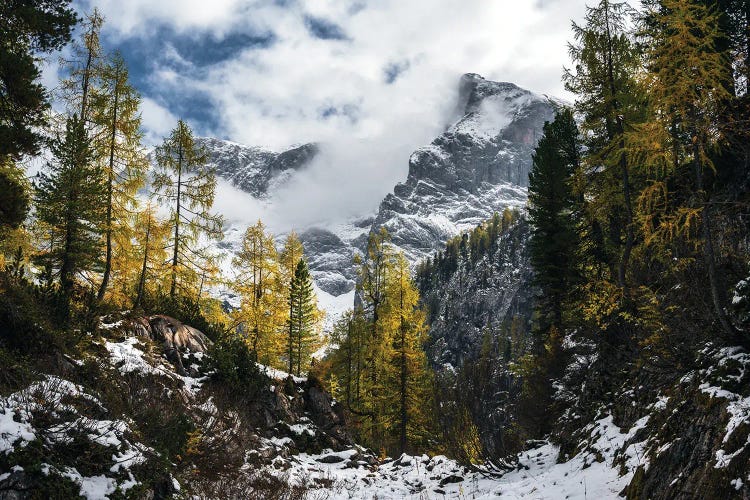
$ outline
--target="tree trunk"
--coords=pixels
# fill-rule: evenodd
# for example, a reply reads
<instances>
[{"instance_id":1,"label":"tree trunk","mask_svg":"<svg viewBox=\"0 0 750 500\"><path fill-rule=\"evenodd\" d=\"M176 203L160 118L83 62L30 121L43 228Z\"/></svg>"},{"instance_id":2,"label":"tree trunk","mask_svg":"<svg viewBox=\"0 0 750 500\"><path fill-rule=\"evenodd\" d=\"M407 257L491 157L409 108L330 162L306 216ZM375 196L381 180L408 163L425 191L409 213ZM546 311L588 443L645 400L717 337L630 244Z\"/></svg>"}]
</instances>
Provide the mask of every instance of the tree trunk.
<instances>
[{"instance_id":1,"label":"tree trunk","mask_svg":"<svg viewBox=\"0 0 750 500\"><path fill-rule=\"evenodd\" d=\"M722 279L716 266L711 227L711 217L709 200L703 188L702 167L700 160L700 149L697 139L693 145L693 163L697 194L702 204L701 219L704 258L708 274L711 297L715 313L726 337L731 340L735 339L737 333L728 318L724 309L725 299Z\"/></svg>"},{"instance_id":2,"label":"tree trunk","mask_svg":"<svg viewBox=\"0 0 750 500\"><path fill-rule=\"evenodd\" d=\"M151 216L149 213L146 230L144 254L142 265L141 274L139 280L137 295L134 305L134 309L137 309L142 303L145 285L148 259L148 249L151 227Z\"/></svg>"},{"instance_id":3,"label":"tree trunk","mask_svg":"<svg viewBox=\"0 0 750 500\"><path fill-rule=\"evenodd\" d=\"M407 400L407 376L406 353L406 327L403 315L404 301L404 290L402 283L400 291L400 308L402 312L400 319L400 344L401 349L400 358L400 432L399 440L400 452L402 454L406 452L407 440L407 410L406 406Z\"/></svg>"},{"instance_id":4,"label":"tree trunk","mask_svg":"<svg viewBox=\"0 0 750 500\"><path fill-rule=\"evenodd\" d=\"M117 120L119 93L118 85L119 79L119 74L115 73L115 79L114 100L109 149L108 194L108 199L106 221L106 251L105 266L102 281L97 296L98 301L103 300L109 280L111 272L112 260L112 226L113 204L114 163L114 156L116 140Z\"/></svg>"},{"instance_id":5,"label":"tree trunk","mask_svg":"<svg viewBox=\"0 0 750 500\"><path fill-rule=\"evenodd\" d=\"M177 269L178 263L179 235L181 199L181 186L182 188L181 178L183 157L182 142L182 136L180 133L180 139L178 165L178 177L177 184L176 207L175 229L174 238L174 249L172 263L170 296L173 300L176 295Z\"/></svg>"}]
</instances>

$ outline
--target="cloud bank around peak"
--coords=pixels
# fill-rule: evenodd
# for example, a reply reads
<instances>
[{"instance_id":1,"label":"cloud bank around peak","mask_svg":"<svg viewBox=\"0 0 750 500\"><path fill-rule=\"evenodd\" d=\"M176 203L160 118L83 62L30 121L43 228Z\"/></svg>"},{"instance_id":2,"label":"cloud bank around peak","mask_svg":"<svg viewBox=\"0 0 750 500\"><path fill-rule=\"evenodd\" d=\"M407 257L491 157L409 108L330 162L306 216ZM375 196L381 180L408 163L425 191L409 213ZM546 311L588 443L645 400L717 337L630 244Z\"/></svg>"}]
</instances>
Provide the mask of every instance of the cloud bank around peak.
<instances>
[{"instance_id":1,"label":"cloud bank around peak","mask_svg":"<svg viewBox=\"0 0 750 500\"><path fill-rule=\"evenodd\" d=\"M570 36L570 19L581 19L585 6L580 0L552 0L525 2L470 0L216 0L209 2L202 0L79 0L77 5L82 12L97 6L105 17L104 47L120 49L129 64L133 81L144 96L143 117L146 140L154 144L168 132L176 118L185 118L198 133L280 150L294 143L316 141L327 145L322 156L305 175L278 193L284 199L269 216L284 219L284 207L308 206L307 219L325 219L327 215L372 210L395 183L405 178L409 153L430 141L442 130L455 101L458 79L462 73L474 72L494 80L510 81L541 94L566 97L559 77L568 59L566 43ZM329 183L340 188L334 194Z\"/></svg>"}]
</instances>

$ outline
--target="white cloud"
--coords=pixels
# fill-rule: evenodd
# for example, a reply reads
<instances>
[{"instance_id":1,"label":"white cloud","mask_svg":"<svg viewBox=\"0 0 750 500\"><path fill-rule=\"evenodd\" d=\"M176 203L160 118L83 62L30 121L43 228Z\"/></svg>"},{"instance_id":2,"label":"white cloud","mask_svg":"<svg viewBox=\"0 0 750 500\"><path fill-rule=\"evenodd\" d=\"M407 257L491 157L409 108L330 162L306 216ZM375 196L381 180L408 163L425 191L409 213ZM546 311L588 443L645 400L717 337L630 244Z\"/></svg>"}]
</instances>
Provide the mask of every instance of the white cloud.
<instances>
[{"instance_id":1,"label":"white cloud","mask_svg":"<svg viewBox=\"0 0 750 500\"><path fill-rule=\"evenodd\" d=\"M142 97L141 108L142 125L145 131L144 143L158 146L174 127L175 128L178 119L166 108L154 100L148 97Z\"/></svg>"},{"instance_id":2,"label":"white cloud","mask_svg":"<svg viewBox=\"0 0 750 500\"><path fill-rule=\"evenodd\" d=\"M209 33L217 37L240 30L273 33L276 41L266 48L246 48L228 59L195 71L189 66L190 53L178 53L165 41L162 58L166 65L155 69L151 83L181 96L200 91L213 101L218 122L217 133L238 142L281 149L293 143L320 141L326 143L324 154L309 170L277 194L274 203L260 211L263 216L287 226L375 209L380 199L399 181L405 179L409 153L439 133L452 107L460 74L473 71L495 80L511 81L536 92L566 97L559 76L568 60L566 43L570 36L570 18L580 19L586 6L579 0L520 1L482 0L378 0L374 1L314 0L300 1L224 0L208 2L201 0L93 0L108 18L107 26L114 39L135 36L147 38L157 26L169 26L176 33ZM144 124L152 138L173 127L174 116L154 101L144 98ZM340 27L347 40L323 40L313 37L304 22L309 15ZM406 68L391 85L386 82L385 68L394 64Z\"/></svg>"}]
</instances>

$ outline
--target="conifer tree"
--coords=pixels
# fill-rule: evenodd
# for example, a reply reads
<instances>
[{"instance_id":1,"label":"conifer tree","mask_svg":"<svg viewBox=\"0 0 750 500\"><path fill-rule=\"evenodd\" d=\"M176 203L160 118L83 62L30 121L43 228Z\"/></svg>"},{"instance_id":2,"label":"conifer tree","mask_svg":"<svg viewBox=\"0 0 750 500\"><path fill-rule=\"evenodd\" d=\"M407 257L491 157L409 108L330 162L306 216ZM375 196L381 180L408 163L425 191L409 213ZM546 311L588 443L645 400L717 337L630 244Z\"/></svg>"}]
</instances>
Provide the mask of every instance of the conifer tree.
<instances>
[{"instance_id":1,"label":"conifer tree","mask_svg":"<svg viewBox=\"0 0 750 500\"><path fill-rule=\"evenodd\" d=\"M91 121L91 111L89 105L90 90L97 84L96 80L102 65L102 49L100 41L100 34L104 19L96 7L91 14L87 14L83 23L83 30L80 41L74 41L72 48L73 59L69 60L61 60L61 65L67 69L69 76L61 82L63 97L67 102L70 113L77 113L87 126Z\"/></svg>"},{"instance_id":2,"label":"conifer tree","mask_svg":"<svg viewBox=\"0 0 750 500\"><path fill-rule=\"evenodd\" d=\"M389 351L390 355L390 380L388 386L390 404L386 406L392 410L392 420L391 434L398 437L396 448L400 454L426 444L428 433L428 420L430 408L430 380L426 357L423 347L425 328L425 314L419 305L419 294L411 278L408 262L401 252L395 259L392 265L392 271L387 276L387 301L384 322L391 338L392 347Z\"/></svg>"},{"instance_id":3,"label":"conifer tree","mask_svg":"<svg viewBox=\"0 0 750 500\"><path fill-rule=\"evenodd\" d=\"M280 285L280 274L277 253L272 236L266 234L264 224L259 220L255 225L248 227L244 236L241 249L233 260L233 264L237 270L234 286L241 296L241 306L237 313L242 329L245 333L249 348L256 353L259 361L281 368L279 358L285 352L284 331L287 326L288 312L287 296Z\"/></svg>"},{"instance_id":4,"label":"conifer tree","mask_svg":"<svg viewBox=\"0 0 750 500\"><path fill-rule=\"evenodd\" d=\"M165 268L164 264L167 260L167 243L169 227L164 222L159 220L156 206L149 202L145 209L136 215L136 226L140 229L135 232L136 248L136 254L139 258L140 262L135 288L135 297L133 301L133 308L137 309L143 306L146 295L148 291L147 286L151 284L159 284L165 281L164 277ZM158 290L152 290L155 294Z\"/></svg>"},{"instance_id":5,"label":"conifer tree","mask_svg":"<svg viewBox=\"0 0 750 500\"><path fill-rule=\"evenodd\" d=\"M375 446L383 448L384 444L386 397L383 378L391 346L389 332L385 327L383 317L386 296L387 276L393 261L394 254L390 242L390 236L384 227L377 232L372 232L369 236L365 260L356 255L355 264L359 264L359 280L356 291L361 295L365 313L369 316L369 329L368 348L365 361L366 366L365 371L369 380L366 385L368 393L364 400L364 412L369 419L368 431Z\"/></svg>"},{"instance_id":6,"label":"conifer tree","mask_svg":"<svg viewBox=\"0 0 750 500\"><path fill-rule=\"evenodd\" d=\"M147 161L141 147L140 95L128 80L128 69L121 55L116 52L99 70L98 85L92 89L90 100L92 119L96 129L94 141L98 150L98 156L102 161L107 191L105 235L105 260L102 280L98 293L98 300L103 299L108 286L113 265L113 252L120 252L117 257L127 265L127 250L134 233L133 221L137 205L136 192L144 183Z\"/></svg>"},{"instance_id":7,"label":"conifer tree","mask_svg":"<svg viewBox=\"0 0 750 500\"><path fill-rule=\"evenodd\" d=\"M295 274L299 261L304 258L304 249L298 235L292 230L286 237L279 259L280 267L284 287L288 289Z\"/></svg>"},{"instance_id":8,"label":"conifer tree","mask_svg":"<svg viewBox=\"0 0 750 500\"><path fill-rule=\"evenodd\" d=\"M662 0L657 8L648 13L651 21L646 52L647 68L642 84L648 89L652 113L651 119L632 134L634 142L640 146L642 164L647 167L651 183L641 194L639 201L643 231L649 244L667 243L677 237L691 238L695 234L702 248L714 312L726 336L733 337L735 332L726 315L726 291L716 262L717 258L713 238L711 206L711 189L704 180L715 174L715 166L710 156L722 141L722 127L719 122L723 104L732 96L726 85L730 79L727 74L726 54L716 50L716 42L720 36L718 13L695 1ZM671 185L681 186L686 191L681 198L688 201L675 205L669 193Z\"/></svg>"},{"instance_id":9,"label":"conifer tree","mask_svg":"<svg viewBox=\"0 0 750 500\"><path fill-rule=\"evenodd\" d=\"M575 108L583 117L582 126L587 147L586 163L589 168L587 192L596 191L597 196L593 196L591 210L598 224L606 224L619 255L613 258L612 266L618 268L613 278L623 290L627 288L627 269L635 242L631 170L626 145L626 130L640 119L642 104L634 77L640 65L639 53L627 30L632 11L626 2L602 0L594 7L587 7L584 25L572 24L576 44L569 44L569 52L575 64L575 70L566 70L564 77L566 89L576 94ZM619 235L625 232L624 244Z\"/></svg>"},{"instance_id":10,"label":"conifer tree","mask_svg":"<svg viewBox=\"0 0 750 500\"><path fill-rule=\"evenodd\" d=\"M544 332L552 325L561 326L564 299L573 281L575 272L574 256L577 238L575 223L572 219L573 213L573 195L571 182L574 172L578 169L580 156L577 127L571 111L563 108L556 116L553 122L544 124L544 136L540 140L533 155L533 164L529 179L529 220L532 227L532 236L530 244L531 260L535 273L535 281L540 289L540 300L537 307L540 313L540 330Z\"/></svg>"},{"instance_id":11,"label":"conifer tree","mask_svg":"<svg viewBox=\"0 0 750 500\"><path fill-rule=\"evenodd\" d=\"M59 137L50 145L55 159L48 164L48 173L41 174L36 193L37 216L50 230L50 245L46 253L41 255L42 263L52 275L58 277L65 306L65 320L69 319L68 313L76 276L94 269L99 263L99 249L98 244L104 220L105 190L99 166L92 161L93 153L90 140L87 136L83 120L75 115L67 120L64 137Z\"/></svg>"},{"instance_id":12,"label":"conifer tree","mask_svg":"<svg viewBox=\"0 0 750 500\"><path fill-rule=\"evenodd\" d=\"M43 0L32 2L21 0L4 0L0 6L0 101L0 165L9 159L18 160L23 154L34 155L38 150L41 129L47 122L46 112L49 107L47 91L40 82L39 55L60 49L71 39L71 31L77 20L75 13L70 7L70 0Z\"/></svg>"},{"instance_id":13,"label":"conifer tree","mask_svg":"<svg viewBox=\"0 0 750 500\"><path fill-rule=\"evenodd\" d=\"M299 259L294 275L289 288L289 308L287 352L289 367L289 372L300 376L303 368L307 366L316 345L317 337L316 325L317 313L316 299L310 274L304 259Z\"/></svg>"},{"instance_id":14,"label":"conifer tree","mask_svg":"<svg viewBox=\"0 0 750 500\"><path fill-rule=\"evenodd\" d=\"M208 257L207 252L199 247L201 235L214 240L223 238L221 216L210 212L214 200L216 181L214 170L206 165L208 157L204 149L196 144L192 131L183 120L179 120L177 126L156 150L157 169L154 175L153 186L160 199L168 204L170 211L170 224L173 235L171 244L172 250L171 263L170 296L173 300L177 295L179 287L184 295L193 295L186 290L191 286L195 288L199 287L200 278L208 268L206 264Z\"/></svg>"}]
</instances>

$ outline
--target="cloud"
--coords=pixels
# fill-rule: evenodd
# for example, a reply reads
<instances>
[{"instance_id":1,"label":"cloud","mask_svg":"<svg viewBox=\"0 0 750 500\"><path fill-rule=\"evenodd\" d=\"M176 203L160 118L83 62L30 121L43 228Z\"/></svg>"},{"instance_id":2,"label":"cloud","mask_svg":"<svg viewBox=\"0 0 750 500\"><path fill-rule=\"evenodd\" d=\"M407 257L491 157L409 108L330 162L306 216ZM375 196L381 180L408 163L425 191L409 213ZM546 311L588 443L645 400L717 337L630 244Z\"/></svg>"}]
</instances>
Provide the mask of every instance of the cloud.
<instances>
[{"instance_id":1,"label":"cloud","mask_svg":"<svg viewBox=\"0 0 750 500\"><path fill-rule=\"evenodd\" d=\"M163 134L167 123L177 116L186 118L198 133L281 150L294 143L316 141L324 144L323 153L314 165L275 195L274 202L257 209L263 217L283 227L374 210L384 195L406 176L409 153L439 135L454 105L459 75L472 71L494 80L510 81L536 92L568 98L559 79L568 58L566 44L570 37L570 19L581 19L585 6L580 0L549 0L530 2L467 0L404 1L400 0L221 0L210 2L200 0L85 0L97 5L107 18L105 41L112 46L140 52L136 59L138 84L144 94L144 123L149 141Z\"/></svg>"},{"instance_id":2,"label":"cloud","mask_svg":"<svg viewBox=\"0 0 750 500\"><path fill-rule=\"evenodd\" d=\"M156 145L162 142L163 138L167 136L171 130L175 128L177 121L177 117L166 108L154 100L148 97L143 97L141 103L141 111L142 125L146 133L144 139L147 144Z\"/></svg>"}]
</instances>

